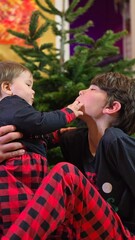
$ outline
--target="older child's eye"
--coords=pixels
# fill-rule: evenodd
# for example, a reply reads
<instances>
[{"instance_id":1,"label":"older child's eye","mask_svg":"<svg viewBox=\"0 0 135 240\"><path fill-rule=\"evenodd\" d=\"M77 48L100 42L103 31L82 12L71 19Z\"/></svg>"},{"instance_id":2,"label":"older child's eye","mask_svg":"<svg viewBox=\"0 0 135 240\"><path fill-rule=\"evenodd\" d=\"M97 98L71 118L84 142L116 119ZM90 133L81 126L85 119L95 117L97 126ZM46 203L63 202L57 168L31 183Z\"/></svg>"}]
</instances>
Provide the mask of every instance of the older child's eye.
<instances>
[{"instance_id":1,"label":"older child's eye","mask_svg":"<svg viewBox=\"0 0 135 240\"><path fill-rule=\"evenodd\" d=\"M95 90L95 87L93 86L91 86L90 85L89 90Z\"/></svg>"},{"instance_id":2,"label":"older child's eye","mask_svg":"<svg viewBox=\"0 0 135 240\"><path fill-rule=\"evenodd\" d=\"M96 89L92 88L89 90L93 90L92 91Z\"/></svg>"}]
</instances>

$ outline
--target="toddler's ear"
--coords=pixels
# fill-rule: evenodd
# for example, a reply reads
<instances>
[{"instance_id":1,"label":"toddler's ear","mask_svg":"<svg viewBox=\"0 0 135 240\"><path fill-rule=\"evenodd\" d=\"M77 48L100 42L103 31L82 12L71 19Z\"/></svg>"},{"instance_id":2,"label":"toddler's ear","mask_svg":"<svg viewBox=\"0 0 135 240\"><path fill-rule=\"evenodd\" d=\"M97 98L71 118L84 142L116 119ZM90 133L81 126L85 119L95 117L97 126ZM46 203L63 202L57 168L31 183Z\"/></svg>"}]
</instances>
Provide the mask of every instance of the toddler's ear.
<instances>
[{"instance_id":1,"label":"toddler's ear","mask_svg":"<svg viewBox=\"0 0 135 240\"><path fill-rule=\"evenodd\" d=\"M8 96L12 95L11 87L11 83L10 83L6 81L4 81L3 83L2 81L1 88L1 93L3 94L10 95Z\"/></svg>"},{"instance_id":2,"label":"toddler's ear","mask_svg":"<svg viewBox=\"0 0 135 240\"><path fill-rule=\"evenodd\" d=\"M121 109L121 103L117 101L114 101L112 106L111 107L107 106L109 107L106 106L103 110L103 113L106 114L110 114L110 115L117 112Z\"/></svg>"}]
</instances>

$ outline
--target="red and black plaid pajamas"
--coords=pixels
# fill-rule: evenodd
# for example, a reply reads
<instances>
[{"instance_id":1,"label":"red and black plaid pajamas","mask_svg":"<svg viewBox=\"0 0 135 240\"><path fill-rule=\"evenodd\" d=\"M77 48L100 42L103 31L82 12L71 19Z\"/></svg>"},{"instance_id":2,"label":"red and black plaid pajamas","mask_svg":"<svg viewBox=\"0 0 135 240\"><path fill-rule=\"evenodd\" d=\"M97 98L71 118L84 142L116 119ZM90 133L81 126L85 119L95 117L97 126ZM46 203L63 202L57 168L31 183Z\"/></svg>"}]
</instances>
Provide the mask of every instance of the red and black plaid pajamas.
<instances>
[{"instance_id":1,"label":"red and black plaid pajamas","mask_svg":"<svg viewBox=\"0 0 135 240\"><path fill-rule=\"evenodd\" d=\"M0 165L0 220L0 239L7 232L9 228L19 215L31 199L33 198L34 194L40 185L43 179L46 175L48 171L47 161L45 157L41 156L40 154L32 153L27 153L22 156L16 158L12 158L7 161L5 161L5 163Z\"/></svg>"},{"instance_id":2,"label":"red and black plaid pajamas","mask_svg":"<svg viewBox=\"0 0 135 240\"><path fill-rule=\"evenodd\" d=\"M117 214L113 211L111 207L100 195L96 189L73 164L65 163L60 163L55 166L43 180L35 194L17 219L12 225L5 236L2 237L1 240L35 240L54 239L73 240L88 239L104 240L102 239L111 240L113 239L120 240L126 239L131 240L135 240L135 236L132 236L130 232L126 230Z\"/></svg>"}]
</instances>

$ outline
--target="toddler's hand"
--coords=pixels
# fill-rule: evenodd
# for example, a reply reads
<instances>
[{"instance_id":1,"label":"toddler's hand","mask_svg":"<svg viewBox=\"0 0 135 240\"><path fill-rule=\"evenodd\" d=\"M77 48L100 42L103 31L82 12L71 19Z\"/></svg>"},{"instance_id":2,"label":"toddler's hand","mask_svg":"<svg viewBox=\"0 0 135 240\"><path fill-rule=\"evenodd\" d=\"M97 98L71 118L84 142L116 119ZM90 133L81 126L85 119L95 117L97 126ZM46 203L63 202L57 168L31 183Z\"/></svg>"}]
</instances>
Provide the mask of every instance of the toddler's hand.
<instances>
[{"instance_id":1,"label":"toddler's hand","mask_svg":"<svg viewBox=\"0 0 135 240\"><path fill-rule=\"evenodd\" d=\"M81 111L81 109L83 105L83 104L76 100L71 104L66 107L69 108L74 112L76 117L82 116L83 115L83 111Z\"/></svg>"}]
</instances>

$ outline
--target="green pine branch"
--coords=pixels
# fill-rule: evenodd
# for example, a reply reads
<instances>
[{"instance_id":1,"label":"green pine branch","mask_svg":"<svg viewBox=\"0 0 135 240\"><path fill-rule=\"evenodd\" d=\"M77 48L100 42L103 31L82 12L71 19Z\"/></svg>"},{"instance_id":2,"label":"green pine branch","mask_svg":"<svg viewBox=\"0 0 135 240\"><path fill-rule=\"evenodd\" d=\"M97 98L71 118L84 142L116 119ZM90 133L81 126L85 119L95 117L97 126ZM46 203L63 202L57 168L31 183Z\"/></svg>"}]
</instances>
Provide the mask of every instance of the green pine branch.
<instances>
[{"instance_id":1,"label":"green pine branch","mask_svg":"<svg viewBox=\"0 0 135 240\"><path fill-rule=\"evenodd\" d=\"M122 31L115 33L111 30L106 31L105 34L95 41L92 37L87 35L88 28L95 26L91 20L75 28L65 29L65 22L72 23L80 16L81 16L91 8L92 4L94 4L94 0L88 0L85 2L83 7L77 7L81 0L73 0L68 9L64 9L61 11L55 7L50 0L43 0L47 5L41 4L40 0L35 0L39 8L39 10L32 13L27 34L19 32L15 32L14 30L9 30L10 33L19 38L24 40L28 47L14 46L11 47L21 58L26 66L28 66L33 73L34 78L38 80L35 84L37 94L36 101L37 106L48 110L60 107L62 103L68 104L77 95L77 91L83 88L88 87L92 78L97 74L108 71L119 71L125 73L130 76L133 76L134 72L132 68L135 64L135 60L118 60L115 62L109 62L104 65L104 63L108 61L109 58L114 58L120 55L120 49L115 45L118 40L126 36L127 31ZM51 40L40 45L38 39L42 37L44 33L44 40L47 33L48 35L48 29L51 29L54 35L59 37L60 41L60 46L59 50L51 41ZM66 44L70 45L74 44L74 54L65 63L65 52L64 48ZM48 13L55 16L58 15L62 21L58 22L52 20ZM72 39L67 40L67 34L72 34ZM42 18L42 25L39 24L39 19ZM64 0L63 1L63 7L64 5Z\"/></svg>"},{"instance_id":2,"label":"green pine branch","mask_svg":"<svg viewBox=\"0 0 135 240\"><path fill-rule=\"evenodd\" d=\"M74 9L75 7L78 2L79 1L73 0L73 6L69 6L69 7L65 14L66 18L67 21L71 23L75 21L76 19L77 21L77 18L84 14L92 5L94 2L94 0L88 0L84 6L82 7L78 7L74 12ZM74 5L75 3L75 6Z\"/></svg>"}]
</instances>

